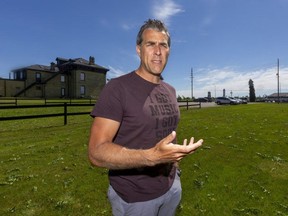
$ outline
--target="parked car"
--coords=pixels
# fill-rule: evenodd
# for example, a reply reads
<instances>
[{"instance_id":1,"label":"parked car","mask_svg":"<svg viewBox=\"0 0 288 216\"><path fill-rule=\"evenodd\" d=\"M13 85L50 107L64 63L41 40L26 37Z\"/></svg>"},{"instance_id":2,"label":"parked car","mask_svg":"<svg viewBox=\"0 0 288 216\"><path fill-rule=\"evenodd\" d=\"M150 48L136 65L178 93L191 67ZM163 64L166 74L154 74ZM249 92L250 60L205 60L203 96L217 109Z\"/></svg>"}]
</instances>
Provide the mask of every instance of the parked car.
<instances>
[{"instance_id":1,"label":"parked car","mask_svg":"<svg viewBox=\"0 0 288 216\"><path fill-rule=\"evenodd\" d=\"M235 105L239 103L235 100L227 97L218 97L215 99L215 103L219 105L226 104L228 104Z\"/></svg>"},{"instance_id":2,"label":"parked car","mask_svg":"<svg viewBox=\"0 0 288 216\"><path fill-rule=\"evenodd\" d=\"M242 102L242 104L247 104L248 102L249 101L245 98L241 98Z\"/></svg>"},{"instance_id":3,"label":"parked car","mask_svg":"<svg viewBox=\"0 0 288 216\"><path fill-rule=\"evenodd\" d=\"M237 104L242 104L242 100L239 98L227 97L230 99L234 101L236 101Z\"/></svg>"},{"instance_id":4,"label":"parked car","mask_svg":"<svg viewBox=\"0 0 288 216\"><path fill-rule=\"evenodd\" d=\"M193 101L195 102L209 102L207 98L205 98L201 97L203 98L198 98Z\"/></svg>"}]
</instances>

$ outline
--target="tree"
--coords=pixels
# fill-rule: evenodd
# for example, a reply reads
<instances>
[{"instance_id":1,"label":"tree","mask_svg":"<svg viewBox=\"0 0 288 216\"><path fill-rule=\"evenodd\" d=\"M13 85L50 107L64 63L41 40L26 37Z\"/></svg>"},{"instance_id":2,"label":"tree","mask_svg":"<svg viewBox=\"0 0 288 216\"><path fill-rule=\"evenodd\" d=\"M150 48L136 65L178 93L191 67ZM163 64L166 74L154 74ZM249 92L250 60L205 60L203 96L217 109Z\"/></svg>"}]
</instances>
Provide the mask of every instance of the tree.
<instances>
[{"instance_id":1,"label":"tree","mask_svg":"<svg viewBox=\"0 0 288 216\"><path fill-rule=\"evenodd\" d=\"M256 99L255 92L254 84L252 79L250 79L248 83L249 85L249 94L250 102L255 102Z\"/></svg>"}]
</instances>

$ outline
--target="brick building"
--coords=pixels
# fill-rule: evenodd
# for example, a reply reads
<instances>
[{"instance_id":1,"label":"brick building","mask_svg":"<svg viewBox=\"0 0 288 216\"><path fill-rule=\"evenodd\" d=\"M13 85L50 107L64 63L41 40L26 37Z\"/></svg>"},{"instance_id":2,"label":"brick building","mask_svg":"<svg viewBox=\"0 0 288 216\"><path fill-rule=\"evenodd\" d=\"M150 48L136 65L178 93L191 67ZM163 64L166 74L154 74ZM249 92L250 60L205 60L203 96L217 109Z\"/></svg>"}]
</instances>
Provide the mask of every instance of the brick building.
<instances>
[{"instance_id":1,"label":"brick building","mask_svg":"<svg viewBox=\"0 0 288 216\"><path fill-rule=\"evenodd\" d=\"M104 86L106 82L106 74L110 70L94 63L95 62L94 57L90 56L89 61L82 58L70 59L60 58L56 58L56 63L52 62L49 66L41 65L33 65L16 69L12 71L13 79L0 79L0 96L7 97L17 97L40 98L97 98L97 97Z\"/></svg>"}]
</instances>

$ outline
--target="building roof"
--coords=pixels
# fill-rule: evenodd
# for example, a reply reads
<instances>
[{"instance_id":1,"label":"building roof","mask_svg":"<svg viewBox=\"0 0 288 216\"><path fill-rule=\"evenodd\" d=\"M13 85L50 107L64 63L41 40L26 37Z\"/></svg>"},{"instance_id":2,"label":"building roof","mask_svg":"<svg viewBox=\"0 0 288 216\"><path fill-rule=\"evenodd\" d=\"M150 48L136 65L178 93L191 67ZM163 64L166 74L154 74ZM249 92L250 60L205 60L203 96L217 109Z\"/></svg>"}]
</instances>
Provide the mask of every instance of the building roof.
<instances>
[{"instance_id":1,"label":"building roof","mask_svg":"<svg viewBox=\"0 0 288 216\"><path fill-rule=\"evenodd\" d=\"M62 65L73 65L88 66L94 68L103 70L108 71L110 70L106 68L94 63L94 58L90 56L89 61L85 59L81 58L67 59L59 57L56 58L56 60L59 66ZM91 58L93 58L92 62L91 59Z\"/></svg>"},{"instance_id":2,"label":"building roof","mask_svg":"<svg viewBox=\"0 0 288 216\"><path fill-rule=\"evenodd\" d=\"M35 70L39 71L54 72L59 72L59 68L57 67L54 68L54 70L52 70L51 66L41 65L37 64L33 64L35 65L32 65L24 67L17 68L11 71L14 72L21 70Z\"/></svg>"},{"instance_id":3,"label":"building roof","mask_svg":"<svg viewBox=\"0 0 288 216\"><path fill-rule=\"evenodd\" d=\"M278 93L274 93L270 95L269 94L268 98L277 98L278 97ZM287 97L288 99L288 93L279 93L279 97Z\"/></svg>"},{"instance_id":4,"label":"building roof","mask_svg":"<svg viewBox=\"0 0 288 216\"><path fill-rule=\"evenodd\" d=\"M106 68L94 63L94 57L91 57L90 55L89 61L82 58L69 59L58 57L56 58L57 64L56 64L52 62L49 66L36 64L24 67L18 68L11 71L15 72L13 71L26 70L33 70L51 72L58 72L60 71L59 67L69 65L76 65L88 67L95 69L98 69L106 72L110 70Z\"/></svg>"}]
</instances>

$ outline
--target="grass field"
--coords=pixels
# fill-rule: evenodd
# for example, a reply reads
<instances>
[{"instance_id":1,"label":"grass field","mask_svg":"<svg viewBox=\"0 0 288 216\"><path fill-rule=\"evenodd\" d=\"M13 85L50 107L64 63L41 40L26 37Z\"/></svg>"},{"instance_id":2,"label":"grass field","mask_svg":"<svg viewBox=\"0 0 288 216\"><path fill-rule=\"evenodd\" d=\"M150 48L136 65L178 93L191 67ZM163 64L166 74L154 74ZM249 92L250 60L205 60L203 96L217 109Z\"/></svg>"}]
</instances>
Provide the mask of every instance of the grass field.
<instances>
[{"instance_id":1,"label":"grass field","mask_svg":"<svg viewBox=\"0 0 288 216\"><path fill-rule=\"evenodd\" d=\"M266 103L231 106L221 106L209 108L181 110L181 122L177 131L179 141L193 135L197 139L204 138L204 144L201 149L189 157L181 160L183 197L177 215L268 215L288 215L288 104L270 104ZM87 157L87 145L92 117L86 116L69 116L67 125L63 127L63 117L39 119L8 121L0 122L0 215L39 215L46 216L69 215L111 215L110 207L106 197L107 184L107 170L90 166ZM92 109L86 106L83 111ZM29 112L42 112L37 109ZM0 109L0 115L5 115Z\"/></svg>"}]
</instances>

